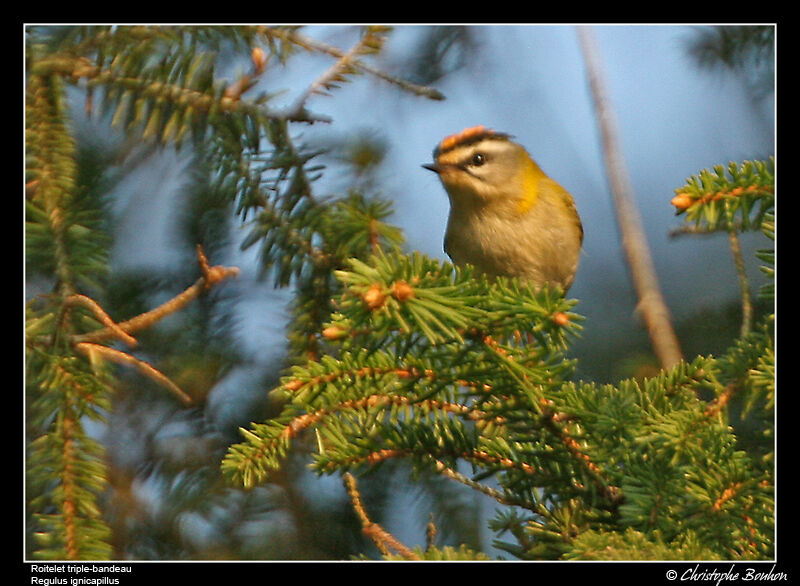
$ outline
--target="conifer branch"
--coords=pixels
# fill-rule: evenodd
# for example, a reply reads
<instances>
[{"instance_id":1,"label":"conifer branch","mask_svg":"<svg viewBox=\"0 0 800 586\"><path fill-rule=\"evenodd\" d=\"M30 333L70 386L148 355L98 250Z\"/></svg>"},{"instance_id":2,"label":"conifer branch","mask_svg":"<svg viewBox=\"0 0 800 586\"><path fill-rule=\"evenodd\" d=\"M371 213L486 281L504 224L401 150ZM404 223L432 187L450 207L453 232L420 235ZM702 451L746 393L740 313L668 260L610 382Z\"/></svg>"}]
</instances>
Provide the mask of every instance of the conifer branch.
<instances>
[{"instance_id":1,"label":"conifer branch","mask_svg":"<svg viewBox=\"0 0 800 586\"><path fill-rule=\"evenodd\" d=\"M671 201L678 214L684 214L685 223L672 233L706 234L723 231L727 233L740 288L742 315L740 336L747 336L752 326L753 314L752 297L743 259L738 234L743 231L756 229L769 230L771 213L774 208L774 160L764 161L746 161L739 165L731 161L727 167L719 165L711 169L706 169L690 177L683 186L675 190L676 194Z\"/></svg>"},{"instance_id":2,"label":"conifer branch","mask_svg":"<svg viewBox=\"0 0 800 586\"><path fill-rule=\"evenodd\" d=\"M75 286L67 234L69 226L65 211L73 194L76 171L74 159L75 149L74 141L67 127L67 116L61 80L56 77L31 74L28 80L26 91L26 131L28 184L36 186L31 201L42 210L41 221L47 225L52 242L52 259L59 282L58 287L67 294L72 293Z\"/></svg>"},{"instance_id":3,"label":"conifer branch","mask_svg":"<svg viewBox=\"0 0 800 586\"><path fill-rule=\"evenodd\" d=\"M37 552L37 556L44 559L67 559L72 560L105 558L108 553L107 541L108 530L94 501L106 488L105 466L99 455L98 443L86 436L81 421L85 417L96 418L91 408L100 409L109 407L103 400L103 389L98 377L87 377L82 365L72 356L57 356L48 359L36 374L41 393L33 400L34 413L39 413L52 420L46 431L32 441L27 452L29 460L28 487L37 497L30 501L34 506L34 516L40 524L35 537L41 548Z\"/></svg>"},{"instance_id":4,"label":"conifer branch","mask_svg":"<svg viewBox=\"0 0 800 586\"><path fill-rule=\"evenodd\" d=\"M732 162L726 166L718 165L710 169L706 169L688 178L683 186L675 189L676 194L670 201L678 215L684 214L686 222L698 229L709 231L734 229L738 232L746 230L758 229L774 204L774 159L762 161L745 161L740 164Z\"/></svg>"},{"instance_id":5,"label":"conifer branch","mask_svg":"<svg viewBox=\"0 0 800 586\"><path fill-rule=\"evenodd\" d=\"M32 73L47 76L62 76L73 81L86 80L87 88L104 87L121 92L125 99L119 102L114 120L123 120L126 109L135 107L135 100L151 100L155 103L168 103L173 106L193 113L192 117L197 118L203 114L240 114L255 118L289 122L331 122L330 117L312 114L302 107L279 111L271 110L261 103L241 99L245 91L254 85L257 76L249 74L232 83L221 88L212 88L202 91L171 83L140 77L122 75L114 70L101 68L85 57L67 57L60 55L39 60L32 68ZM159 121L157 116L151 116L151 128L155 127L154 123Z\"/></svg>"},{"instance_id":6,"label":"conifer branch","mask_svg":"<svg viewBox=\"0 0 800 586\"><path fill-rule=\"evenodd\" d=\"M532 401L530 405L535 411L545 428L553 434L585 471L592 480L598 491L609 503L614 504L619 503L621 496L619 488L612 486L604 477L602 471L581 448L579 443L573 438L559 422L565 416L552 410L553 401L540 397L539 401ZM498 348L497 343L489 337L487 344L492 350L507 365L522 388L532 388L531 375L532 371L517 363L502 348ZM524 470L529 471L531 467L527 466Z\"/></svg>"},{"instance_id":7,"label":"conifer branch","mask_svg":"<svg viewBox=\"0 0 800 586\"><path fill-rule=\"evenodd\" d=\"M559 426L556 421L556 417L551 413L545 413L543 419L546 427L554 434L558 437L561 442L567 449L570 454L580 465L584 469L595 485L599 493L605 498L607 502L613 505L618 504L623 496L619 488L611 485L604 476L603 472L599 466L593 462L589 455L582 450L580 444L566 432L564 428Z\"/></svg>"}]
</instances>

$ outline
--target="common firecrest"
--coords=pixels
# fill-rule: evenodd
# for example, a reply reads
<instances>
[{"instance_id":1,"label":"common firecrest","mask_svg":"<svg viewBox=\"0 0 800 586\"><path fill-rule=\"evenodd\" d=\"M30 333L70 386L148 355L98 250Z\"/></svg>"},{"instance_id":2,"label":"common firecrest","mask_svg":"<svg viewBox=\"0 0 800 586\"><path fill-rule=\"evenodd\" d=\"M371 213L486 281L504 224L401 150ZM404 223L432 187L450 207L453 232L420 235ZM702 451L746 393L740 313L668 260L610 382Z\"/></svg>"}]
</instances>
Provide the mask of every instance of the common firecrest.
<instances>
[{"instance_id":1,"label":"common firecrest","mask_svg":"<svg viewBox=\"0 0 800 586\"><path fill-rule=\"evenodd\" d=\"M456 265L470 264L489 277L503 276L520 277L538 288L544 285L561 287L565 292L571 286L577 269L583 236L583 228L572 197L566 190L544 173L523 147L512 141L510 135L479 126L475 126L444 138L433 151L434 163L422 166L437 173L449 197L450 209L443 248Z\"/></svg>"}]
</instances>

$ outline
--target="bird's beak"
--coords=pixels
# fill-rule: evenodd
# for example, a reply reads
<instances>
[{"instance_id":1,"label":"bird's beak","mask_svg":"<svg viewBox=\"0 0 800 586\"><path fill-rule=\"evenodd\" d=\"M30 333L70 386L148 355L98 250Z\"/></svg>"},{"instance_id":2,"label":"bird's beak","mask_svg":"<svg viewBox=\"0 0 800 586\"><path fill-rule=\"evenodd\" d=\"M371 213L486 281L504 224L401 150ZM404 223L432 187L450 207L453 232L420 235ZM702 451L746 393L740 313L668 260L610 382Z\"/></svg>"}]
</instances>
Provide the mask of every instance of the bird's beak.
<instances>
[{"instance_id":1,"label":"bird's beak","mask_svg":"<svg viewBox=\"0 0 800 586\"><path fill-rule=\"evenodd\" d=\"M440 173L442 169L442 166L434 163L435 164L426 164L420 165L424 168L432 171L436 173Z\"/></svg>"}]
</instances>

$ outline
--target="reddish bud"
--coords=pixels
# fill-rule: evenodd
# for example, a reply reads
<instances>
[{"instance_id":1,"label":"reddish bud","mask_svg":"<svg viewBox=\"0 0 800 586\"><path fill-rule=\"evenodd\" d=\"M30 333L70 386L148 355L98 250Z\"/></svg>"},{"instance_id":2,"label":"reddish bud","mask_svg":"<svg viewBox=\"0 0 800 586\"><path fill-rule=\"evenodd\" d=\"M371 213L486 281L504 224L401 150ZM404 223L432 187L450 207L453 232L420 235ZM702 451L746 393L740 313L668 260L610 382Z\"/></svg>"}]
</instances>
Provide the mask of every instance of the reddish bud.
<instances>
[{"instance_id":1,"label":"reddish bud","mask_svg":"<svg viewBox=\"0 0 800 586\"><path fill-rule=\"evenodd\" d=\"M264 50L259 47L252 48L251 57L252 61L255 67L256 72L259 74L263 72L264 65L266 64L267 58Z\"/></svg>"},{"instance_id":2,"label":"reddish bud","mask_svg":"<svg viewBox=\"0 0 800 586\"><path fill-rule=\"evenodd\" d=\"M362 296L362 298L368 307L373 310L382 307L385 301L385 297L382 286L379 284L372 284Z\"/></svg>"},{"instance_id":3,"label":"reddish bud","mask_svg":"<svg viewBox=\"0 0 800 586\"><path fill-rule=\"evenodd\" d=\"M341 339L347 335L347 331L339 326L334 325L324 328L321 333L323 337L327 339L332 341Z\"/></svg>"},{"instance_id":4,"label":"reddish bud","mask_svg":"<svg viewBox=\"0 0 800 586\"><path fill-rule=\"evenodd\" d=\"M559 326L562 327L568 324L570 320L569 316L563 312L555 312L552 317L553 321Z\"/></svg>"},{"instance_id":5,"label":"reddish bud","mask_svg":"<svg viewBox=\"0 0 800 586\"><path fill-rule=\"evenodd\" d=\"M402 302L408 300L414 296L414 289L406 281L400 280L394 283L392 290L392 294L397 300Z\"/></svg>"},{"instance_id":6,"label":"reddish bud","mask_svg":"<svg viewBox=\"0 0 800 586\"><path fill-rule=\"evenodd\" d=\"M679 210L684 210L690 207L693 203L693 199L686 193L679 193L669 202Z\"/></svg>"},{"instance_id":7,"label":"reddish bud","mask_svg":"<svg viewBox=\"0 0 800 586\"><path fill-rule=\"evenodd\" d=\"M297 379L294 379L284 384L284 388L285 388L289 391L295 391L300 389L303 386L304 382Z\"/></svg>"}]
</instances>

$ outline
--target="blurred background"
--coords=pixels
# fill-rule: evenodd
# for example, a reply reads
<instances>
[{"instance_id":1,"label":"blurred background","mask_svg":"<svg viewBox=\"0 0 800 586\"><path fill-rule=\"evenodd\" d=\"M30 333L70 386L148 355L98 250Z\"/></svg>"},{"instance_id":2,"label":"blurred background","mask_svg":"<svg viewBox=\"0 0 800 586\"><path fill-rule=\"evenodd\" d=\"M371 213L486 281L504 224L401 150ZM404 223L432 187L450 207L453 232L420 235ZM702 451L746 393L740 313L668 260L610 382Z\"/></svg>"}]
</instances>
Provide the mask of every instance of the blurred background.
<instances>
[{"instance_id":1,"label":"blurred background","mask_svg":"<svg viewBox=\"0 0 800 586\"><path fill-rule=\"evenodd\" d=\"M208 253L212 264L238 265L241 275L141 337L141 352L195 397L204 397L201 409L182 410L132 374L127 374L108 424L94 430L108 445L113 475L108 507L119 556L140 559L335 559L370 549L360 534L339 479L311 477L301 456L273 484L245 493L223 485L217 466L228 444L238 440L237 429L272 413L267 394L284 367L285 329L291 293L259 275L256 249L239 248L247 229L231 212L230 202L215 199L190 151L155 150L131 143L109 129L108 119L83 114L83 97L76 91L75 123L85 171L93 188L109 193L113 220L112 296L114 311L127 318L172 297L195 279L194 243L201 239L217 243ZM620 243L585 67L574 26L397 26L373 65L395 76L439 89L447 98L439 102L408 94L374 77L361 76L326 96L313 96L308 109L332 117L332 124L293 125L298 141L324 147L325 174L314 185L315 194L343 194L354 187L395 201L392 223L404 229L407 247L444 260L442 242L449 204L437 177L421 167L442 137L478 123L513 135L549 175L573 194L586 231L581 262L570 296L580 301L574 310L586 318L582 335L567 353L577 360L576 378L600 382L653 374L657 364L635 309L636 303ZM774 27L670 26L595 26L626 163L661 284L686 358L723 352L739 333L739 287L727 235L671 235L681 223L669 201L689 176L714 165L774 155ZM493 551L486 519L492 516L492 503L437 479L410 486L400 463L382 468L383 481L359 483L373 518L408 544L424 543L425 524L433 518L441 540ZM272 102L289 104L333 63L328 57L300 55L283 66L270 65L258 89L286 91ZM357 26L312 26L302 33L345 50L359 38ZM742 235L741 241L753 292L763 283L753 251L770 245L760 233ZM232 79L247 66L247 54L227 57Z\"/></svg>"}]
</instances>

